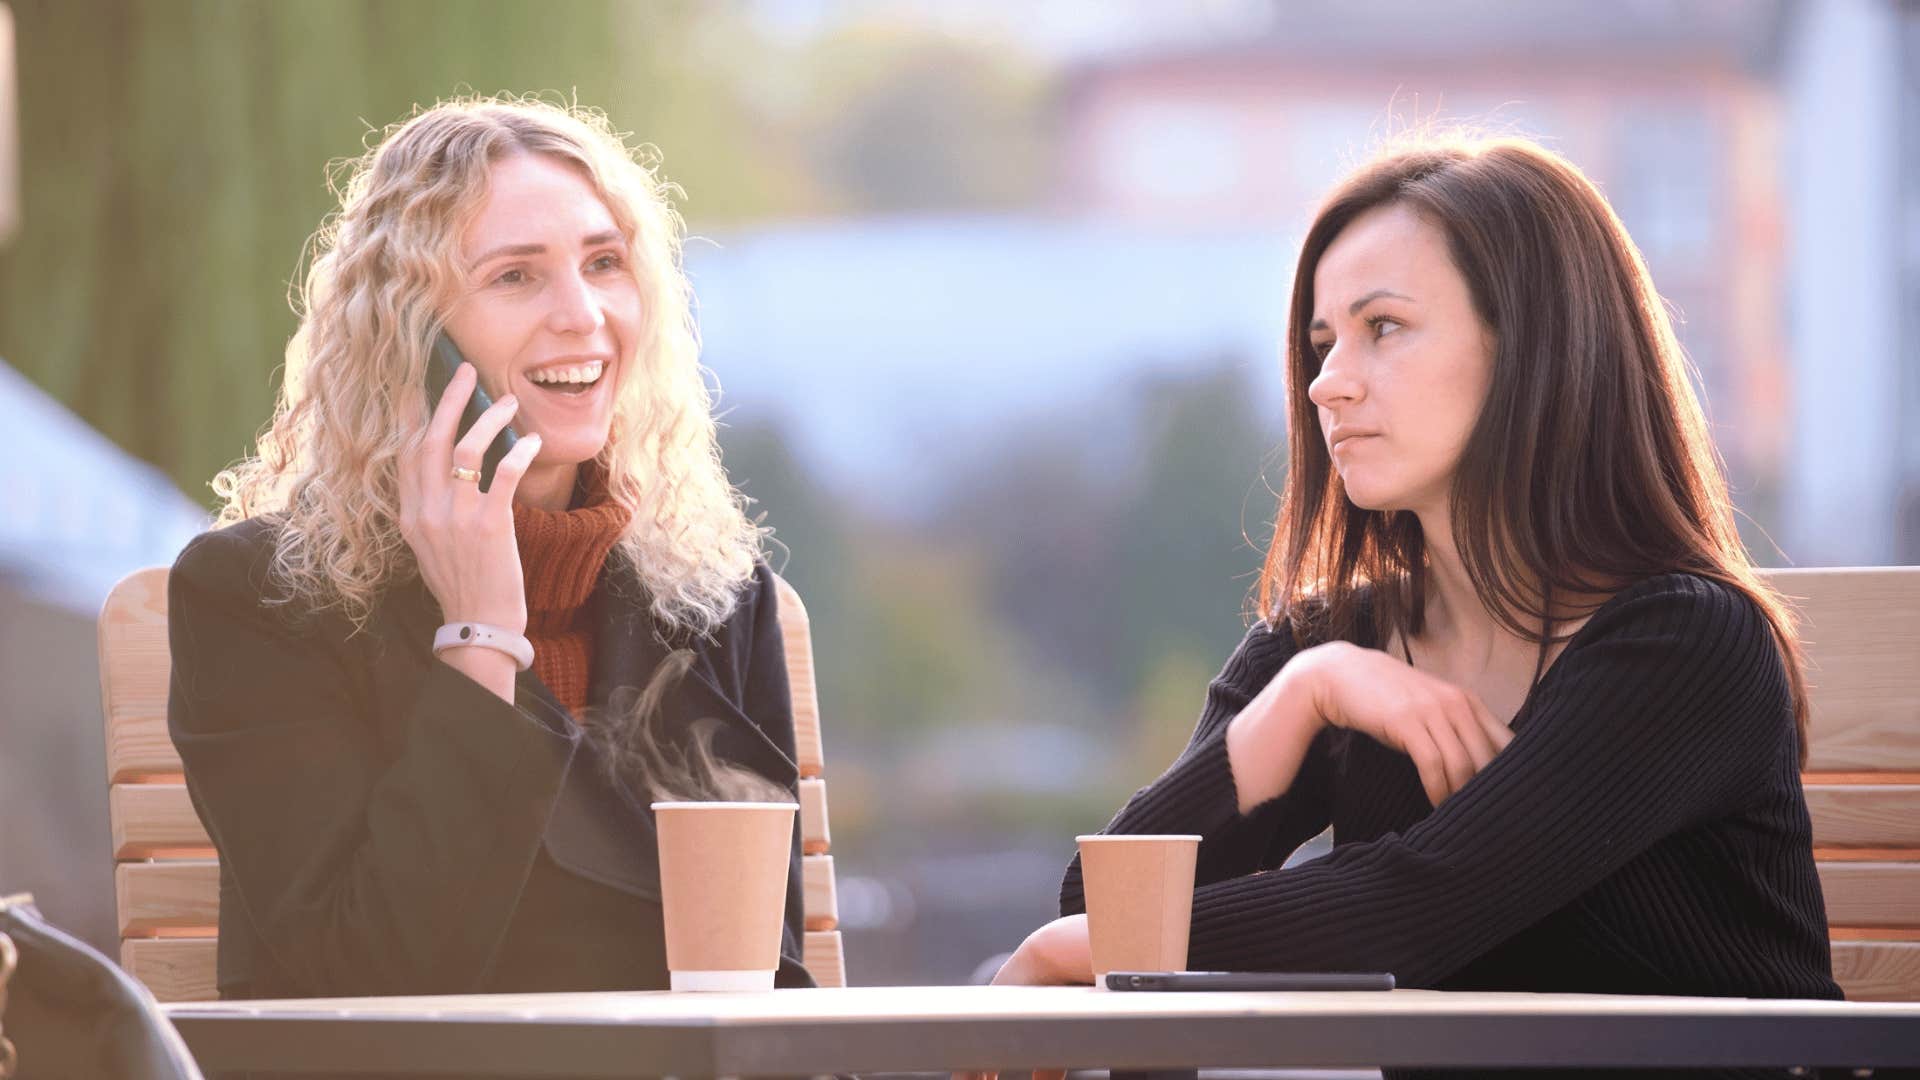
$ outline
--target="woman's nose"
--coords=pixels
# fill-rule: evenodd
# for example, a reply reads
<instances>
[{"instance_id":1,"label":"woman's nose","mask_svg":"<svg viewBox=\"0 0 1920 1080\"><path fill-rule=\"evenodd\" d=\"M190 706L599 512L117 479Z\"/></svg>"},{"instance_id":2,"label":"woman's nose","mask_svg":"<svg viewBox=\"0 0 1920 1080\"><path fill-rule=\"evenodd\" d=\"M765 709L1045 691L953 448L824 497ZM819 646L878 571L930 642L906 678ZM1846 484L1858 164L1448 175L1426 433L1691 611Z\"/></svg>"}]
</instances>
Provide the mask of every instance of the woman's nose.
<instances>
[{"instance_id":1,"label":"woman's nose","mask_svg":"<svg viewBox=\"0 0 1920 1080\"><path fill-rule=\"evenodd\" d=\"M1337 345L1323 359L1319 372L1310 382L1307 393L1311 402L1323 408L1331 407L1335 402L1350 402L1363 397L1365 385L1352 369L1352 364L1343 354L1343 350Z\"/></svg>"},{"instance_id":2,"label":"woman's nose","mask_svg":"<svg viewBox=\"0 0 1920 1080\"><path fill-rule=\"evenodd\" d=\"M578 273L563 275L556 279L551 294L551 303L548 318L549 327L556 332L574 334L591 334L605 324L605 318L597 294Z\"/></svg>"}]
</instances>

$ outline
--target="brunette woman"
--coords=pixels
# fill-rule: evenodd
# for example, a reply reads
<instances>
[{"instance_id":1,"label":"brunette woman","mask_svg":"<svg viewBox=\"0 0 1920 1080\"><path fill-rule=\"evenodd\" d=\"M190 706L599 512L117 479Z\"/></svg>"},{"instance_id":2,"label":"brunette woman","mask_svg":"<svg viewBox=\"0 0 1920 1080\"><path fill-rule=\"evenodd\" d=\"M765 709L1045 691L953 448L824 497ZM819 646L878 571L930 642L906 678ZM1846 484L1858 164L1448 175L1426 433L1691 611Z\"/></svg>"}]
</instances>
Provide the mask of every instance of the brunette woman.
<instances>
[{"instance_id":1,"label":"brunette woman","mask_svg":"<svg viewBox=\"0 0 1920 1080\"><path fill-rule=\"evenodd\" d=\"M1391 972L1405 988L1838 999L1799 770L1805 755L1807 703L1795 630L1781 599L1758 577L1737 535L1728 489L1665 309L1631 240L1596 188L1569 162L1523 140L1425 142L1390 150L1342 181L1317 213L1297 265L1286 346L1291 458L1278 523L1257 588L1257 620L1211 685L1188 749L1113 817L1108 833L1201 833L1188 965L1195 969ZM1091 975L1078 861L1061 886L1061 919L1032 933L999 975L1002 982L1089 982ZM1298 846L1331 826L1331 854L1283 869Z\"/></svg>"}]
</instances>

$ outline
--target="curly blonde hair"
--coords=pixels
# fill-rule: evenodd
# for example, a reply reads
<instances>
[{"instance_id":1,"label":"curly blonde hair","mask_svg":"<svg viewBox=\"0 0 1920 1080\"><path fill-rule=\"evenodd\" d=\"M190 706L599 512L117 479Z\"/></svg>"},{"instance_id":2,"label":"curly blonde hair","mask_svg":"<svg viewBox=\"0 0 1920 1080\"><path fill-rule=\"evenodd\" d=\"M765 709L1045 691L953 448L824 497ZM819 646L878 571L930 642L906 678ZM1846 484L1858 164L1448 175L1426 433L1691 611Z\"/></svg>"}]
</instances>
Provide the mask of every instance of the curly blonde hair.
<instances>
[{"instance_id":1,"label":"curly blonde hair","mask_svg":"<svg viewBox=\"0 0 1920 1080\"><path fill-rule=\"evenodd\" d=\"M429 348L458 289L457 257L463 231L487 199L490 164L514 153L544 154L576 167L591 183L629 241L644 312L630 375L618 389L609 440L597 460L605 470L609 497L633 513L614 555L630 558L651 598L652 613L669 627L707 634L729 617L761 551L763 535L725 475L680 252L685 228L671 201L679 191L660 177L651 151L630 148L601 112L528 97L501 95L444 101L388 128L371 151L330 172L330 188L341 202L308 243L309 270L290 298L301 322L286 351L285 376L272 420L259 437L257 455L220 472L212 486L224 502L217 526L272 513L280 517L271 571L272 601L315 611L335 608L361 629L385 588L418 572L398 526L398 463L430 415L423 381Z\"/></svg>"}]
</instances>

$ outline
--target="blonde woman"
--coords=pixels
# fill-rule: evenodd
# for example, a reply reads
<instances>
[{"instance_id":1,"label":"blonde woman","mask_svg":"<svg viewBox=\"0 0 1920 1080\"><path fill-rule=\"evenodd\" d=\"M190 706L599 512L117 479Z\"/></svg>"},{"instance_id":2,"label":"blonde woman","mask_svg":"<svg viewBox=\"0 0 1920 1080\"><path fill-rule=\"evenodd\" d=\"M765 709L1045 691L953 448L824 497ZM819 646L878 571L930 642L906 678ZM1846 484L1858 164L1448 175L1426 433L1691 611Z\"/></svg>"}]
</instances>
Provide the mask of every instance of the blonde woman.
<instances>
[{"instance_id":1,"label":"blonde woman","mask_svg":"<svg viewBox=\"0 0 1920 1080\"><path fill-rule=\"evenodd\" d=\"M761 537L722 470L679 257L681 228L665 187L596 113L517 98L446 102L397 125L350 171L338 211L316 236L279 406L254 458L219 476L223 525L186 547L170 584L174 679L168 719L194 802L222 857L218 983L225 998L660 988L667 986L648 786L623 768L641 737L620 707L652 683L658 733L681 739L701 719L718 760L790 790L796 779L791 712L770 573L759 557ZM805 986L796 847L779 984ZM443 329L469 361L435 401L425 391L431 344ZM483 451L509 424L520 437L482 490ZM478 384L494 404L461 436L461 411ZM683 664L682 678L655 682L658 670Z\"/></svg>"}]
</instances>

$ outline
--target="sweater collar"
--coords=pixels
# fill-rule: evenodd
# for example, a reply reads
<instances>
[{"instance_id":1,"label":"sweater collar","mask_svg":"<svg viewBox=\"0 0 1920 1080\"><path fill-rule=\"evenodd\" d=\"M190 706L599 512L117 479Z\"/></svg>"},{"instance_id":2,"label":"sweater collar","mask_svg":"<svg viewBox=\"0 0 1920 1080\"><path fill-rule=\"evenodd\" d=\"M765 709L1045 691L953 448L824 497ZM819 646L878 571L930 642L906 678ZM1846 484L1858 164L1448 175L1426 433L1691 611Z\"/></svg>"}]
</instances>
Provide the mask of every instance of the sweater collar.
<instances>
[{"instance_id":1,"label":"sweater collar","mask_svg":"<svg viewBox=\"0 0 1920 1080\"><path fill-rule=\"evenodd\" d=\"M562 632L575 626L607 560L608 554L624 533L632 517L627 509L609 498L604 469L597 463L583 464L572 507L561 511L545 510L516 503L512 505L515 531L525 585L530 636Z\"/></svg>"}]
</instances>

